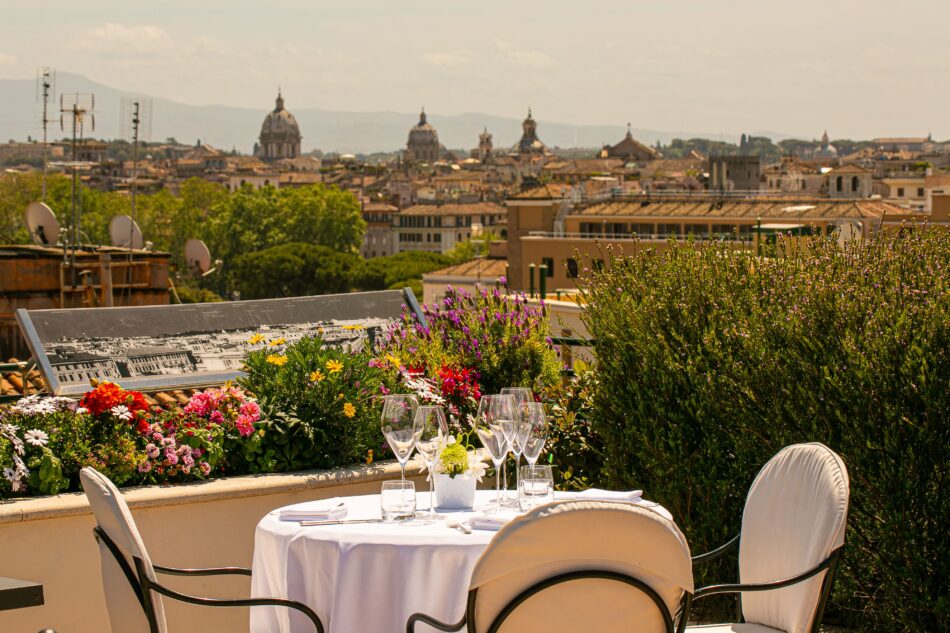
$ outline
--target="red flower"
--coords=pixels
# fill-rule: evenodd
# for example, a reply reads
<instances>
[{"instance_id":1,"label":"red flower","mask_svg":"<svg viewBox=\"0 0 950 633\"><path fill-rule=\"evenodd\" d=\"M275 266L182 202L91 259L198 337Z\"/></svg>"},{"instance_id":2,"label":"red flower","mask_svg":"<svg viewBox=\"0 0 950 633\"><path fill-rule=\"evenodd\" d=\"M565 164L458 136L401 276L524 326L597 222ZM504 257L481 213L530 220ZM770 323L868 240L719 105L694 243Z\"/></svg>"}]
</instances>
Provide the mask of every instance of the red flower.
<instances>
[{"instance_id":1,"label":"red flower","mask_svg":"<svg viewBox=\"0 0 950 633\"><path fill-rule=\"evenodd\" d=\"M106 382L101 382L91 391L86 393L81 401L80 405L88 410L94 416L98 416L109 411L115 406L125 403L125 391L120 387L114 383Z\"/></svg>"}]
</instances>

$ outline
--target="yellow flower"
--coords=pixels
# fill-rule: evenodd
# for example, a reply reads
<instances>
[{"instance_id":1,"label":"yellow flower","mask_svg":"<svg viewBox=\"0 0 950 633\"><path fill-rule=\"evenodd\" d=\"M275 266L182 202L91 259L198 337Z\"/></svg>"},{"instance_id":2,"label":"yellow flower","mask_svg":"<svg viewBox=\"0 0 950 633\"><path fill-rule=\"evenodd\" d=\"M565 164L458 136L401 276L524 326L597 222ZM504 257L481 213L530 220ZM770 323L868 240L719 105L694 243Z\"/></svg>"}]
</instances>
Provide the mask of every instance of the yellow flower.
<instances>
[{"instance_id":1,"label":"yellow flower","mask_svg":"<svg viewBox=\"0 0 950 633\"><path fill-rule=\"evenodd\" d=\"M343 364L336 360L331 359L325 363L326 369L331 373L337 373L343 370Z\"/></svg>"},{"instance_id":2,"label":"yellow flower","mask_svg":"<svg viewBox=\"0 0 950 633\"><path fill-rule=\"evenodd\" d=\"M289 361L285 355L275 354L271 354L267 356L266 361L271 364L279 366L283 366Z\"/></svg>"},{"instance_id":3,"label":"yellow flower","mask_svg":"<svg viewBox=\"0 0 950 633\"><path fill-rule=\"evenodd\" d=\"M256 345L264 341L264 337L262 334L258 333L252 336L247 342L252 345Z\"/></svg>"},{"instance_id":4,"label":"yellow flower","mask_svg":"<svg viewBox=\"0 0 950 633\"><path fill-rule=\"evenodd\" d=\"M324 380L325 376L319 369L310 373L309 376L310 381L313 382L318 383Z\"/></svg>"},{"instance_id":5,"label":"yellow flower","mask_svg":"<svg viewBox=\"0 0 950 633\"><path fill-rule=\"evenodd\" d=\"M359 330L363 329L363 326L359 325L346 325L342 326L344 330Z\"/></svg>"},{"instance_id":6,"label":"yellow flower","mask_svg":"<svg viewBox=\"0 0 950 633\"><path fill-rule=\"evenodd\" d=\"M370 449L367 451L366 464L372 464L373 460L373 451L374 450Z\"/></svg>"},{"instance_id":7,"label":"yellow flower","mask_svg":"<svg viewBox=\"0 0 950 633\"><path fill-rule=\"evenodd\" d=\"M285 338L281 337L268 342L268 346L275 346L284 345L286 342Z\"/></svg>"},{"instance_id":8,"label":"yellow flower","mask_svg":"<svg viewBox=\"0 0 950 633\"><path fill-rule=\"evenodd\" d=\"M346 402L343 407L343 412L345 416L349 418L353 418L356 413L356 409L354 405L349 402Z\"/></svg>"},{"instance_id":9,"label":"yellow flower","mask_svg":"<svg viewBox=\"0 0 950 633\"><path fill-rule=\"evenodd\" d=\"M386 358L393 366L397 368L401 366L401 362L398 357L391 354L386 354Z\"/></svg>"}]
</instances>

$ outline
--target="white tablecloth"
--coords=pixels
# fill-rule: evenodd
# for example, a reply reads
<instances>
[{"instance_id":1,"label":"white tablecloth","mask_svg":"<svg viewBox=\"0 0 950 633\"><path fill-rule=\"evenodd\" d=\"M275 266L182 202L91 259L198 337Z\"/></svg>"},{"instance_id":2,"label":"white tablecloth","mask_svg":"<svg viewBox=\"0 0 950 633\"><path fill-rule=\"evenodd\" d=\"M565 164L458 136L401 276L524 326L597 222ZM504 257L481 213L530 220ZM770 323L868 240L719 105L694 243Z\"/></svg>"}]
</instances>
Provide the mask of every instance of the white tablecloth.
<instances>
[{"instance_id":1,"label":"white tablecloth","mask_svg":"<svg viewBox=\"0 0 950 633\"><path fill-rule=\"evenodd\" d=\"M256 528L251 595L255 597L282 597L302 602L315 610L329 633L403 633L409 616L417 612L424 612L445 622L458 622L464 613L468 585L475 563L496 532L475 530L469 535L447 527L444 521L329 525L304 527L295 522L280 521L276 511L264 517ZM313 627L303 616L286 608L252 607L251 612L251 633L313 633ZM344 498L348 511L346 519L375 518L380 517L379 494ZM477 491L476 508L493 498L495 491ZM444 512L462 522L470 512ZM428 494L420 492L418 506L428 508ZM420 624L416 630L421 633L434 630ZM557 493L557 499L570 498L569 493Z\"/></svg>"}]
</instances>

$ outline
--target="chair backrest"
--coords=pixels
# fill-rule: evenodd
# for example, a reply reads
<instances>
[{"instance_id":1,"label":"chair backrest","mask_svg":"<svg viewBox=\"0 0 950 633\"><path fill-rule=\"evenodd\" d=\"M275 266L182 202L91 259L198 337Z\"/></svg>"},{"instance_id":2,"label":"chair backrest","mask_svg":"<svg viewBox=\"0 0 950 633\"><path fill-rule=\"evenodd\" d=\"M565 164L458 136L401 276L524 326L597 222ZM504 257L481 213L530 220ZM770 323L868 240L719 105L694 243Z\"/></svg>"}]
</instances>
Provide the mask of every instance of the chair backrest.
<instances>
[{"instance_id":1,"label":"chair backrest","mask_svg":"<svg viewBox=\"0 0 950 633\"><path fill-rule=\"evenodd\" d=\"M819 442L788 446L773 457L758 474L749 491L743 514L739 551L740 582L745 584L777 581L796 576L818 565L843 545L849 500L849 482L847 470L839 456ZM824 571L806 581L782 589L759 592L745 592L741 595L743 616L747 622L760 624L791 633L803 633L811 628L819 602L823 580L828 572Z\"/></svg>"},{"instance_id":2,"label":"chair backrest","mask_svg":"<svg viewBox=\"0 0 950 633\"><path fill-rule=\"evenodd\" d=\"M114 484L105 476L94 469L86 467L80 471L81 483L99 527L114 544L135 576L136 568L133 558L141 559L146 574L151 580L155 580L155 573L145 547L125 500ZM113 633L150 633L148 619L134 587L104 540L99 538L100 560L106 602ZM166 633L166 626L161 596L152 591L151 598L159 633Z\"/></svg>"},{"instance_id":3,"label":"chair backrest","mask_svg":"<svg viewBox=\"0 0 950 633\"><path fill-rule=\"evenodd\" d=\"M494 621L517 596L528 589L561 574L594 570L624 574L644 584L647 590L619 581L600 578L580 578L545 588L518 605L497 629L501 633L537 631L547 633L586 631L605 633L635 631L649 633L669 630L662 610L672 619L686 595L694 592L689 548L683 535L673 522L648 509L625 503L593 501L567 501L538 507L502 528L476 563L470 585L470 618L477 633L489 632Z\"/></svg>"}]
</instances>

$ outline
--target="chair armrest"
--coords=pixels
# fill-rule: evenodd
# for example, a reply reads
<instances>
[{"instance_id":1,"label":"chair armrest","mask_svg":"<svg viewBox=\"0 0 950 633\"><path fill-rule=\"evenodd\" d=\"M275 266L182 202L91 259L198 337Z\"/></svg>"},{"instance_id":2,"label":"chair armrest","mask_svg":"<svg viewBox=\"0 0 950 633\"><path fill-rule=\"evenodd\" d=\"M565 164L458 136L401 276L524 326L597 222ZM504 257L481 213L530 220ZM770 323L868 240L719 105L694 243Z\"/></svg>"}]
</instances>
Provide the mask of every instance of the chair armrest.
<instances>
[{"instance_id":1,"label":"chair armrest","mask_svg":"<svg viewBox=\"0 0 950 633\"><path fill-rule=\"evenodd\" d=\"M196 605L214 607L240 607L263 606L282 606L299 611L311 621L317 633L324 633L323 625L318 615L308 606L300 602L286 599L270 598L222 599L205 598L179 593L146 578L143 583L144 588L158 593L169 598Z\"/></svg>"},{"instance_id":2,"label":"chair armrest","mask_svg":"<svg viewBox=\"0 0 950 633\"><path fill-rule=\"evenodd\" d=\"M739 593L747 591L764 591L780 589L802 582L829 568L838 556L840 549L834 551L829 557L810 570L789 578L777 581L763 583L737 584L724 584L707 586L696 590L693 596L693 600L712 595L731 593Z\"/></svg>"},{"instance_id":3,"label":"chair armrest","mask_svg":"<svg viewBox=\"0 0 950 633\"><path fill-rule=\"evenodd\" d=\"M415 622L422 622L438 630L449 633L462 630L466 622L465 616L462 617L461 621L456 624L449 624L443 623L427 615L420 613L416 613L409 617L406 629L407 633L414 633Z\"/></svg>"},{"instance_id":4,"label":"chair armrest","mask_svg":"<svg viewBox=\"0 0 950 633\"><path fill-rule=\"evenodd\" d=\"M691 558L693 564L705 563L720 558L729 551L737 546L741 535L737 535L731 539L726 543L718 548L706 553Z\"/></svg>"},{"instance_id":5,"label":"chair armrest","mask_svg":"<svg viewBox=\"0 0 950 633\"><path fill-rule=\"evenodd\" d=\"M153 565L154 571L168 575L192 576L231 575L239 575L252 576L251 569L236 567L210 568L176 568Z\"/></svg>"}]
</instances>

